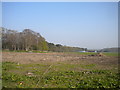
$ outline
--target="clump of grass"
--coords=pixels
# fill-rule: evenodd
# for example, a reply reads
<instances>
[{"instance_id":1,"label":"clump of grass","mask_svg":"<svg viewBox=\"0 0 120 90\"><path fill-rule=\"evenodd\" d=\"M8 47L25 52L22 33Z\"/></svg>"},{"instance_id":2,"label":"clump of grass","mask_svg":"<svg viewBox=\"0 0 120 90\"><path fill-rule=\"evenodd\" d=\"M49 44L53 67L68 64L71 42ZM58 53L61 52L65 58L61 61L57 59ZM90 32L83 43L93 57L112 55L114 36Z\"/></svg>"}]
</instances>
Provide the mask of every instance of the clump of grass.
<instances>
[{"instance_id":1,"label":"clump of grass","mask_svg":"<svg viewBox=\"0 0 120 90\"><path fill-rule=\"evenodd\" d=\"M17 63L13 62L3 62L2 65L2 70L7 70L16 69L16 67Z\"/></svg>"},{"instance_id":2,"label":"clump of grass","mask_svg":"<svg viewBox=\"0 0 120 90\"><path fill-rule=\"evenodd\" d=\"M96 65L97 64L92 64L82 65L81 63L80 67L87 69L91 69L95 67Z\"/></svg>"},{"instance_id":3,"label":"clump of grass","mask_svg":"<svg viewBox=\"0 0 120 90\"><path fill-rule=\"evenodd\" d=\"M49 52L41 51L33 51L31 52L38 53L47 53Z\"/></svg>"}]
</instances>

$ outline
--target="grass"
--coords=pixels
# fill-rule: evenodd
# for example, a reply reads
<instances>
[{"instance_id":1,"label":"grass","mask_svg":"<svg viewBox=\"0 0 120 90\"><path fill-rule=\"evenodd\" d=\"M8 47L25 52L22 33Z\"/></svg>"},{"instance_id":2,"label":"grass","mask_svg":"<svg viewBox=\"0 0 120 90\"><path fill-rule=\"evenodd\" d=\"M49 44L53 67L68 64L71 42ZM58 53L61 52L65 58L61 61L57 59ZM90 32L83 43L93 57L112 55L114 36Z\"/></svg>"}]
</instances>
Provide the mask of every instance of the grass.
<instances>
[{"instance_id":1,"label":"grass","mask_svg":"<svg viewBox=\"0 0 120 90\"><path fill-rule=\"evenodd\" d=\"M12 51L14 50L4 50L1 52L26 52L39 53L48 53L50 52L42 51L35 51L37 50L32 51L18 50ZM94 52L63 52L69 54L74 54L87 55L96 55L98 53ZM113 52L103 52L104 55L109 56L120 56L120 53L115 52L117 53ZM59 52L58 51L58 53L59 53Z\"/></svg>"},{"instance_id":2,"label":"grass","mask_svg":"<svg viewBox=\"0 0 120 90\"><path fill-rule=\"evenodd\" d=\"M116 56L120 55L120 53L115 52L117 53L107 52L106 52L102 54L105 54L103 55L110 56Z\"/></svg>"},{"instance_id":3,"label":"grass","mask_svg":"<svg viewBox=\"0 0 120 90\"><path fill-rule=\"evenodd\" d=\"M113 70L95 69L96 65L97 64L78 64L78 63L75 65L69 63L63 62L49 63L31 64L19 64L12 62L3 62L3 73L2 77L3 87L6 88L120 88L118 81L120 78L118 78L119 73L118 72L114 72L114 70ZM26 73L30 72L34 75L29 75Z\"/></svg>"}]
</instances>

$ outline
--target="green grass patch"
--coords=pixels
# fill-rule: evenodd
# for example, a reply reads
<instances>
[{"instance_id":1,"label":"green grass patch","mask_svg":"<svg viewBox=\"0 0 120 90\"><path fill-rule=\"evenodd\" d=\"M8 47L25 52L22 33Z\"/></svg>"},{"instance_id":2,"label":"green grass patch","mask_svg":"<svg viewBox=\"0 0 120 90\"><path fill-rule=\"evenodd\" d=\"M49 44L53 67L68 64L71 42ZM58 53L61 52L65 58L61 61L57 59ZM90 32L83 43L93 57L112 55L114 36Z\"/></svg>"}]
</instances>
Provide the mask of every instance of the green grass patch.
<instances>
[{"instance_id":1,"label":"green grass patch","mask_svg":"<svg viewBox=\"0 0 120 90\"><path fill-rule=\"evenodd\" d=\"M52 65L48 63L32 64L23 64L17 65L16 63L10 62L3 62L3 70L2 79L3 87L6 88L119 88L120 86L118 82L118 81L120 78L118 78L119 74L118 72L115 72L111 70L105 70L91 69L93 68L97 65L93 64L79 64L73 65L75 64L66 63L58 62L60 63L55 63L51 66ZM78 68L76 69L83 68L89 68L89 70L73 70L73 68ZM30 72L34 74L32 75L27 75L27 72Z\"/></svg>"},{"instance_id":2,"label":"green grass patch","mask_svg":"<svg viewBox=\"0 0 120 90\"><path fill-rule=\"evenodd\" d=\"M85 65L81 64L80 67L87 69L91 69L95 67L97 65L93 64L89 64Z\"/></svg>"},{"instance_id":3,"label":"green grass patch","mask_svg":"<svg viewBox=\"0 0 120 90\"><path fill-rule=\"evenodd\" d=\"M7 71L13 69L11 70L16 69L18 69L16 67L17 63L11 62L3 62L2 65L2 70Z\"/></svg>"},{"instance_id":4,"label":"green grass patch","mask_svg":"<svg viewBox=\"0 0 120 90\"><path fill-rule=\"evenodd\" d=\"M31 52L38 53L49 53L46 51L47 52L44 51L33 51Z\"/></svg>"},{"instance_id":5,"label":"green grass patch","mask_svg":"<svg viewBox=\"0 0 120 90\"><path fill-rule=\"evenodd\" d=\"M120 53L117 53L107 52L102 53L107 56L116 56L120 55Z\"/></svg>"}]
</instances>

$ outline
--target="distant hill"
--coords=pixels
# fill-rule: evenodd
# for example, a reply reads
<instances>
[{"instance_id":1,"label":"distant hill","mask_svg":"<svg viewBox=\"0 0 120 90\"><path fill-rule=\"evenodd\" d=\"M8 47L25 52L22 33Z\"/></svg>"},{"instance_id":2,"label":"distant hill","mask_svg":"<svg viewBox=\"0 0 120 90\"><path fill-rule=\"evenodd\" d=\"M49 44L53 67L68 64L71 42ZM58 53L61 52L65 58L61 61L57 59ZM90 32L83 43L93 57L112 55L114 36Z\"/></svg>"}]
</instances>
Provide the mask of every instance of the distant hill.
<instances>
[{"instance_id":1,"label":"distant hill","mask_svg":"<svg viewBox=\"0 0 120 90\"><path fill-rule=\"evenodd\" d=\"M105 48L103 49L99 50L102 52L118 52L118 48ZM120 52L120 47L119 50Z\"/></svg>"}]
</instances>

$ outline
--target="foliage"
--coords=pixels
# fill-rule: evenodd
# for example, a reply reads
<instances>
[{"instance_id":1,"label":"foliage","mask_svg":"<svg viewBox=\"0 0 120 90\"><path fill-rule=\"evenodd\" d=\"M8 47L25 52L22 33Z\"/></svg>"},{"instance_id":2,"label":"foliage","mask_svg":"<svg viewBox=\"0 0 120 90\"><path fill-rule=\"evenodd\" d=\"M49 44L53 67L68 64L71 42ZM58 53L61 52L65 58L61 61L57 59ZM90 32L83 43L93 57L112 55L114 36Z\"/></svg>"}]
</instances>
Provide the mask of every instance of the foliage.
<instances>
[{"instance_id":1,"label":"foliage","mask_svg":"<svg viewBox=\"0 0 120 90\"><path fill-rule=\"evenodd\" d=\"M48 51L49 49L49 51L62 52L69 52L73 51L71 52L79 51L83 50L83 48L73 47L63 46L60 44L56 44L56 45L52 43L47 42L40 34L29 29L25 29L21 32L20 32L13 30L9 30L5 28L2 28L2 49L7 50L15 50L13 51L18 50L24 50L28 51L33 50Z\"/></svg>"},{"instance_id":2,"label":"foliage","mask_svg":"<svg viewBox=\"0 0 120 90\"><path fill-rule=\"evenodd\" d=\"M14 30L10 30L3 28L2 29L2 42L3 46L2 44L2 49L15 50L27 50L25 51L34 50L40 50L45 51L43 50L48 50L47 42L45 40L40 34L33 31L29 29L25 29L21 32L18 32Z\"/></svg>"},{"instance_id":3,"label":"foliage","mask_svg":"<svg viewBox=\"0 0 120 90\"><path fill-rule=\"evenodd\" d=\"M84 50L84 48L74 47L64 46L60 44L56 44L56 45L52 43L48 43L49 51L62 52L75 52Z\"/></svg>"}]
</instances>

